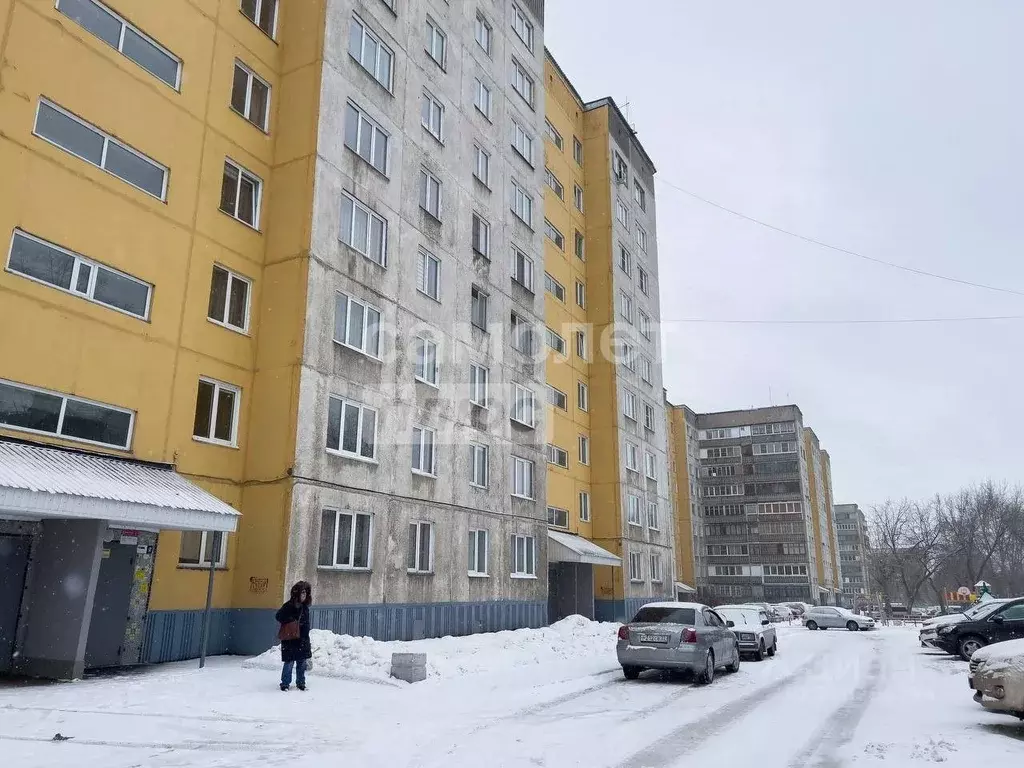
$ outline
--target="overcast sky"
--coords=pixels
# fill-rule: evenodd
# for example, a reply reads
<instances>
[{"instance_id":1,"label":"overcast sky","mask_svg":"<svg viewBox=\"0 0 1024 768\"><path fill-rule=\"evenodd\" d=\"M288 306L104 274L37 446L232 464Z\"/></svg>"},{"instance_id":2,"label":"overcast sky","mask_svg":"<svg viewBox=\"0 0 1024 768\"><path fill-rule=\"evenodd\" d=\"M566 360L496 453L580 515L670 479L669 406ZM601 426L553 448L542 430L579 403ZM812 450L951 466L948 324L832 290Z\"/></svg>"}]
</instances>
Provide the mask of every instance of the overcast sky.
<instances>
[{"instance_id":1,"label":"overcast sky","mask_svg":"<svg viewBox=\"0 0 1024 768\"><path fill-rule=\"evenodd\" d=\"M546 0L546 43L586 100L610 96L623 105L658 169L657 178L783 228L888 261L969 280L1024 291L1024 150L1021 143L1024 3L1019 0L734 2L710 0ZM1024 320L951 324L778 326L686 323L669 332L664 351L664 378L670 399L703 412L795 402L832 457L836 501L870 505L891 496L924 497L988 478L1024 482ZM872 264L780 235L700 203L659 183L656 188L663 319L867 319L1024 315L1024 297L955 285Z\"/></svg>"}]
</instances>

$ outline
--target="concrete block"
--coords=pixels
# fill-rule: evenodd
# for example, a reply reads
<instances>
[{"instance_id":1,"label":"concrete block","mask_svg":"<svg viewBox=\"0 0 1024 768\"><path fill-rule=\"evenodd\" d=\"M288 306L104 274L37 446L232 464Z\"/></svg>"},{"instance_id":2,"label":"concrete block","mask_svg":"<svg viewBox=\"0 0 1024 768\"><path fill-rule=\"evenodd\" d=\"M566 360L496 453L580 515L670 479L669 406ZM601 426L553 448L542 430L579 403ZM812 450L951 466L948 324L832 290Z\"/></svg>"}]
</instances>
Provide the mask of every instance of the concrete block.
<instances>
[{"instance_id":1,"label":"concrete block","mask_svg":"<svg viewBox=\"0 0 1024 768\"><path fill-rule=\"evenodd\" d=\"M390 676L411 683L420 682L426 680L426 653L393 653Z\"/></svg>"}]
</instances>

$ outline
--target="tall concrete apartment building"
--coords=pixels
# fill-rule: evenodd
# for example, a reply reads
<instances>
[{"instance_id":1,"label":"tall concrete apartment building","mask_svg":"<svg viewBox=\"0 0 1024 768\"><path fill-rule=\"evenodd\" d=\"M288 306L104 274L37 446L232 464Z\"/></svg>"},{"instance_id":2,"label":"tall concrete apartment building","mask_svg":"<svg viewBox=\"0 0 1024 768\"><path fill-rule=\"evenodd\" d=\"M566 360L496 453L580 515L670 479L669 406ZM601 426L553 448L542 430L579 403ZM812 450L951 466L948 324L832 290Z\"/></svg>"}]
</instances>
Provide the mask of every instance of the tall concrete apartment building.
<instances>
[{"instance_id":1,"label":"tall concrete apartment building","mask_svg":"<svg viewBox=\"0 0 1024 768\"><path fill-rule=\"evenodd\" d=\"M869 559L870 539L865 515L857 504L839 504L834 507L835 526L837 531L841 578L841 591L843 605L850 608L857 608L870 602L871 588Z\"/></svg>"},{"instance_id":2,"label":"tall concrete apartment building","mask_svg":"<svg viewBox=\"0 0 1024 768\"><path fill-rule=\"evenodd\" d=\"M818 581L823 601L833 601L839 593L840 578L837 552L838 546L832 508L833 500L830 456L820 446L819 439L812 429L806 427L803 432L804 444L804 458L810 496L810 504L814 536Z\"/></svg>"},{"instance_id":3,"label":"tall concrete apartment building","mask_svg":"<svg viewBox=\"0 0 1024 768\"><path fill-rule=\"evenodd\" d=\"M542 0L162 0L0 0L0 227L10 242L0 279L0 576L0 669L67 678L91 668L198 656L208 578L214 573L209 653L262 651L274 640L273 612L296 579L313 583L316 626L382 638L409 638L540 625L568 608L607 617L624 615L645 599L671 594L673 524L662 391L653 165L612 99L584 103L544 49ZM85 576L83 589L57 602L51 595L72 570Z\"/></svg>"},{"instance_id":4,"label":"tall concrete apartment building","mask_svg":"<svg viewBox=\"0 0 1024 768\"><path fill-rule=\"evenodd\" d=\"M668 456L668 423L664 403L659 329L660 314L653 163L612 98L584 102L553 57L548 53L544 82L548 101L545 148L545 334L552 352L546 365L551 419L548 484L548 521L552 528L550 558L552 616L576 613L606 619L630 616L643 601L673 594L673 515Z\"/></svg>"},{"instance_id":5,"label":"tall concrete apartment building","mask_svg":"<svg viewBox=\"0 0 1024 768\"><path fill-rule=\"evenodd\" d=\"M695 460L698 492L691 514L696 586L702 598L717 603L749 600L770 602L801 601L825 604L835 603L830 522L823 500L831 498L831 474L822 469L821 450L804 426L801 411L793 405L695 415L684 406L675 407L672 416L676 434L675 467L678 509L686 502L682 495L695 471L691 464ZM698 456L680 448L684 434L696 433ZM685 531L679 531L677 547L683 549ZM685 553L676 556L684 563L688 557Z\"/></svg>"},{"instance_id":6,"label":"tall concrete apartment building","mask_svg":"<svg viewBox=\"0 0 1024 768\"><path fill-rule=\"evenodd\" d=\"M673 406L666 402L669 420L672 474L675 514L675 549L677 582L675 586L677 595L681 599L696 592L696 586L706 572L706 562L705 529L701 521L700 456L699 429L697 425L698 416L687 406Z\"/></svg>"}]
</instances>

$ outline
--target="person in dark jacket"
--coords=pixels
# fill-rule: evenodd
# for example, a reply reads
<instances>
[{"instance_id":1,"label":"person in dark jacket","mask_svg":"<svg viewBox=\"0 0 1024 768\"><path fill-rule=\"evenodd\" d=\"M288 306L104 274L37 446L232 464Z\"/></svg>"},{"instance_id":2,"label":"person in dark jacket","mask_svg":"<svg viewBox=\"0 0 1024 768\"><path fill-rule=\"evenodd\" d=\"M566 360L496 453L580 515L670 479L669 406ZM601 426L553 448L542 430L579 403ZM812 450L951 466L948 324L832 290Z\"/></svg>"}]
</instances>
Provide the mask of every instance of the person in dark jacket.
<instances>
[{"instance_id":1,"label":"person in dark jacket","mask_svg":"<svg viewBox=\"0 0 1024 768\"><path fill-rule=\"evenodd\" d=\"M309 607L312 602L311 587L307 581L299 581L291 588L290 599L282 605L276 614L276 620L282 627L291 622L297 621L299 625L299 637L295 639L286 639L281 641L281 653L283 665L280 687L283 692L290 688L294 668L297 688L301 691L306 691L305 674L307 660L311 658L310 626Z\"/></svg>"}]
</instances>

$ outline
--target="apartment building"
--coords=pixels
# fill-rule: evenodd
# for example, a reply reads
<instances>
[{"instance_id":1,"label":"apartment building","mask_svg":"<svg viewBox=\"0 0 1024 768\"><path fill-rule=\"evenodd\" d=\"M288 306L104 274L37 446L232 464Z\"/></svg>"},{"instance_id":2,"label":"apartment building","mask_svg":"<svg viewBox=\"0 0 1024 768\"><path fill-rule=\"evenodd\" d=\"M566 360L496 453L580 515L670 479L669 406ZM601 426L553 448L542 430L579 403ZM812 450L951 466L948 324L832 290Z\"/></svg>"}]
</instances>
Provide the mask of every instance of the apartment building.
<instances>
[{"instance_id":1,"label":"apartment building","mask_svg":"<svg viewBox=\"0 0 1024 768\"><path fill-rule=\"evenodd\" d=\"M669 434L661 374L660 317L653 163L612 98L585 102L549 52L544 66L547 107L545 131L545 323L550 354L546 366L550 411L548 496L550 599L553 619L573 612L608 620L630 615L646 600L673 595L673 504L668 467Z\"/></svg>"},{"instance_id":2,"label":"apartment building","mask_svg":"<svg viewBox=\"0 0 1024 768\"><path fill-rule=\"evenodd\" d=\"M214 571L210 653L259 651L274 642L273 611L295 579L313 582L316 626L389 638L541 625L547 620L546 377L542 337L544 67L543 0L483 0L475 5L426 0L199 0L8 0L0 14L0 155L8 183L0 191L0 222L11 241L0 283L0 312L9 331L0 340L0 464L19 471L0 475L0 534L3 540L0 665L20 657L23 672L75 677L85 668L197 656L208 580ZM90 574L81 597L59 607L43 598L71 566ZM90 627L92 611L130 616L123 626ZM66 486L71 471L96 478L96 485Z\"/></svg>"},{"instance_id":3,"label":"apartment building","mask_svg":"<svg viewBox=\"0 0 1024 768\"><path fill-rule=\"evenodd\" d=\"M870 602L871 588L869 566L870 539L865 515L857 504L839 504L834 507L835 524L838 540L838 549L841 566L842 604L850 608L858 608Z\"/></svg>"},{"instance_id":4,"label":"apartment building","mask_svg":"<svg viewBox=\"0 0 1024 768\"><path fill-rule=\"evenodd\" d=\"M840 580L838 570L837 543L832 511L831 464L827 452L821 449L818 437L811 428L805 428L803 432L803 459L806 465L818 582L820 594L819 599L822 604L832 603L839 592Z\"/></svg>"},{"instance_id":5,"label":"apartment building","mask_svg":"<svg viewBox=\"0 0 1024 768\"><path fill-rule=\"evenodd\" d=\"M706 553L704 525L700 523L700 445L696 414L688 406L673 406L666 400L670 433L670 474L672 478L675 518L675 529L676 595L681 600L696 593L696 585L704 578L697 575L706 573Z\"/></svg>"}]
</instances>

